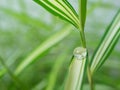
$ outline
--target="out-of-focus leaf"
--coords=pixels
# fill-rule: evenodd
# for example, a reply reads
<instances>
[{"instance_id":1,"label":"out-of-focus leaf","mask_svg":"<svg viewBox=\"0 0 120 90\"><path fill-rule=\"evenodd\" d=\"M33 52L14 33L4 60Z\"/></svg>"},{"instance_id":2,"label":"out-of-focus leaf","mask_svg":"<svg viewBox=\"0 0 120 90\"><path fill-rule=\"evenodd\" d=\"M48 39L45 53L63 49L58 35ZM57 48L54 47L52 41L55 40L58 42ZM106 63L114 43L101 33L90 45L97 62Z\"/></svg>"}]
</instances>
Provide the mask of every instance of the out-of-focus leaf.
<instances>
[{"instance_id":1,"label":"out-of-focus leaf","mask_svg":"<svg viewBox=\"0 0 120 90\"><path fill-rule=\"evenodd\" d=\"M36 85L36 86L31 89L32 90L43 90L47 85L47 80L44 80L42 81Z\"/></svg>"},{"instance_id":2,"label":"out-of-focus leaf","mask_svg":"<svg viewBox=\"0 0 120 90\"><path fill-rule=\"evenodd\" d=\"M52 28L44 22L43 22L38 19L32 17L24 13L25 14L16 12L15 11L7 8L0 7L0 11L8 15L21 22L25 24L31 24L29 25L36 27L34 28L39 28L46 27L46 31L47 30Z\"/></svg>"},{"instance_id":3,"label":"out-of-focus leaf","mask_svg":"<svg viewBox=\"0 0 120 90\"><path fill-rule=\"evenodd\" d=\"M18 66L15 71L15 75L17 75L21 73L24 69L34 61L35 61L35 59L47 50L54 45L59 42L64 38L70 34L72 27L70 26L65 27L63 30L62 30L53 35L45 41L35 50L31 53L30 54L27 58L24 59Z\"/></svg>"},{"instance_id":4,"label":"out-of-focus leaf","mask_svg":"<svg viewBox=\"0 0 120 90\"><path fill-rule=\"evenodd\" d=\"M116 90L111 87L106 85L104 85L100 84L96 84L95 86L95 90ZM87 84L83 86L83 90L90 90L90 86Z\"/></svg>"},{"instance_id":5,"label":"out-of-focus leaf","mask_svg":"<svg viewBox=\"0 0 120 90\"><path fill-rule=\"evenodd\" d=\"M57 77L60 73L59 72L63 64L64 61L65 63L65 59L66 55L65 53L67 52L62 53L60 56L59 56L57 60L55 60L55 65L54 63L53 68L50 74L50 75L47 88L45 89L48 90L54 90L55 85L57 80Z\"/></svg>"}]
</instances>

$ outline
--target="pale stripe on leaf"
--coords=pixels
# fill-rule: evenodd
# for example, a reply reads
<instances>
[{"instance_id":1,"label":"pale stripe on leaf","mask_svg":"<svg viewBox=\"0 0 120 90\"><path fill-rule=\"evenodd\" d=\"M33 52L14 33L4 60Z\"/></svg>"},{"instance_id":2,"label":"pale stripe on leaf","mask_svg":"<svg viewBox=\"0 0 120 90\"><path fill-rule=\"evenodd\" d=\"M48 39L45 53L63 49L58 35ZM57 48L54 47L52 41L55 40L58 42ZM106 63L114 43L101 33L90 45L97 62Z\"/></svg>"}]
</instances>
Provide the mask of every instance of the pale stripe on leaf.
<instances>
[{"instance_id":1,"label":"pale stripe on leaf","mask_svg":"<svg viewBox=\"0 0 120 90\"><path fill-rule=\"evenodd\" d=\"M83 78L86 70L86 66L87 60L86 61L87 53L87 52L85 48L81 47L77 47L77 49L76 47L73 53L74 55L73 61L72 59L69 70L68 76L65 87L65 90L81 90L82 88L83 82Z\"/></svg>"},{"instance_id":2,"label":"pale stripe on leaf","mask_svg":"<svg viewBox=\"0 0 120 90\"><path fill-rule=\"evenodd\" d=\"M33 62L42 54L47 50L57 43L64 39L64 38L70 34L72 30L71 31L72 27L71 26L67 26L62 29L64 30L61 30L55 34L48 38L48 39L38 46L38 48L37 48L31 53L29 54L31 55L27 55L29 56L25 58L17 67L14 73L16 74L14 75L19 75L25 68Z\"/></svg>"},{"instance_id":3,"label":"pale stripe on leaf","mask_svg":"<svg viewBox=\"0 0 120 90\"><path fill-rule=\"evenodd\" d=\"M120 36L120 9L119 11L113 20L109 27L104 35L104 36L99 46L98 47L98 48L94 54L92 59L91 66L91 71L92 73L98 69L104 62L110 54L112 50L117 42Z\"/></svg>"},{"instance_id":4,"label":"pale stripe on leaf","mask_svg":"<svg viewBox=\"0 0 120 90\"><path fill-rule=\"evenodd\" d=\"M58 16L63 19L69 22L74 25L74 26L78 28L79 24L79 21L78 16L75 10L74 9L67 0L33 0L36 2L40 5L42 6L50 12L55 15Z\"/></svg>"}]
</instances>

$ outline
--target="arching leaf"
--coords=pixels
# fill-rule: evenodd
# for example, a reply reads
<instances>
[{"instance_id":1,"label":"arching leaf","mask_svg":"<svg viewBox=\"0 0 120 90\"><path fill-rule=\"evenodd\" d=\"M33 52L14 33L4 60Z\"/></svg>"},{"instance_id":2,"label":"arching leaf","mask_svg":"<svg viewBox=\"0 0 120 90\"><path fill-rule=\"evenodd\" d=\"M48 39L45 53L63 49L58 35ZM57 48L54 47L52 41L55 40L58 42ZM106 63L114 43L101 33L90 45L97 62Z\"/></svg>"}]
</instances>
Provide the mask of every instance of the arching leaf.
<instances>
[{"instance_id":1,"label":"arching leaf","mask_svg":"<svg viewBox=\"0 0 120 90\"><path fill-rule=\"evenodd\" d=\"M119 11L113 20L109 27L104 35L104 36L101 42L93 56L91 64L91 71L92 73L98 69L104 62L110 54L112 51L112 50L120 37L120 9Z\"/></svg>"},{"instance_id":2,"label":"arching leaf","mask_svg":"<svg viewBox=\"0 0 120 90\"><path fill-rule=\"evenodd\" d=\"M76 12L69 2L66 0L34 0L34 1L46 9L53 14L63 19L64 20L68 21L69 22L75 26L76 27L80 26L79 25L79 21L78 16Z\"/></svg>"}]
</instances>

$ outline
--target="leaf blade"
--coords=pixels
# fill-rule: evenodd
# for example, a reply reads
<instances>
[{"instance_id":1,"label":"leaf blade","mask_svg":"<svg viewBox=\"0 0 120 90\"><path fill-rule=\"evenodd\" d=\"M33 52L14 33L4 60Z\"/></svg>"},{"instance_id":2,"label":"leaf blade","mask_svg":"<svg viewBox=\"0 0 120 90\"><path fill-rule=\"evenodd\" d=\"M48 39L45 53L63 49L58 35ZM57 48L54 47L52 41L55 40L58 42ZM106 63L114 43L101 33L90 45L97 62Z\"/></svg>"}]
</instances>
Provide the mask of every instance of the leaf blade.
<instances>
[{"instance_id":1,"label":"leaf blade","mask_svg":"<svg viewBox=\"0 0 120 90\"><path fill-rule=\"evenodd\" d=\"M87 61L87 53L86 48L81 47L77 47L76 49L75 47L74 53L73 51L74 57L71 59L73 59L70 65L69 70L69 71L65 87L65 90L81 90L83 85L83 79L86 71Z\"/></svg>"},{"instance_id":2,"label":"leaf blade","mask_svg":"<svg viewBox=\"0 0 120 90\"><path fill-rule=\"evenodd\" d=\"M80 16L79 17L82 30L84 30L85 23L86 19L87 5L87 0L79 0L79 14Z\"/></svg>"},{"instance_id":3,"label":"leaf blade","mask_svg":"<svg viewBox=\"0 0 120 90\"><path fill-rule=\"evenodd\" d=\"M60 68L62 68L64 61L65 63L66 56L66 52L64 52L56 59L52 69L49 76L48 85L47 84L46 90L54 90L56 82L57 82L57 78L60 73L59 71L63 69Z\"/></svg>"},{"instance_id":4,"label":"leaf blade","mask_svg":"<svg viewBox=\"0 0 120 90\"><path fill-rule=\"evenodd\" d=\"M18 75L29 65L40 55L48 49L60 41L64 38L69 35L72 30L71 31L72 27L70 26L66 26L64 29L58 32L50 37L45 41L41 44L40 43L40 47L39 45L38 48L31 53L30 54L30 55L23 60L17 67L14 73L16 74L14 75Z\"/></svg>"},{"instance_id":5,"label":"leaf blade","mask_svg":"<svg viewBox=\"0 0 120 90\"><path fill-rule=\"evenodd\" d=\"M101 66L105 61L110 54L111 52L118 40L120 35L120 10L119 10L112 22L104 35L102 40L100 44L96 50L96 51L93 56L91 64L91 71L92 73L96 71L97 69L101 67Z\"/></svg>"},{"instance_id":6,"label":"leaf blade","mask_svg":"<svg viewBox=\"0 0 120 90\"><path fill-rule=\"evenodd\" d=\"M63 19L69 22L74 25L74 26L78 28L79 24L79 21L78 16L75 10L74 9L67 0L59 0L61 1L55 0L33 0L40 5L53 14L61 18L62 19Z\"/></svg>"}]
</instances>

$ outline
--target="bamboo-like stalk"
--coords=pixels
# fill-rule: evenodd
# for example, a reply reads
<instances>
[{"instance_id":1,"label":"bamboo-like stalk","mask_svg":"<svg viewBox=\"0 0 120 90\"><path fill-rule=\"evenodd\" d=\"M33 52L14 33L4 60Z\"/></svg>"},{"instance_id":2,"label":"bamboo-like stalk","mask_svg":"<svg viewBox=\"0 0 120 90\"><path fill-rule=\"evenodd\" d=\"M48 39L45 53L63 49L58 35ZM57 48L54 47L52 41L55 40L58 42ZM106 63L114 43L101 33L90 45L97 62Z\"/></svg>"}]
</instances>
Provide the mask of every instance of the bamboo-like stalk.
<instances>
[{"instance_id":1,"label":"bamboo-like stalk","mask_svg":"<svg viewBox=\"0 0 120 90\"><path fill-rule=\"evenodd\" d=\"M82 86L83 76L84 78L84 73L86 65L86 59L87 53L86 48L81 47L77 47L76 49L75 47L74 53L73 51L74 57L70 65L67 79L65 87L65 90L81 90Z\"/></svg>"}]
</instances>

